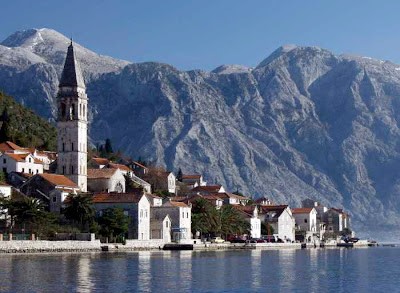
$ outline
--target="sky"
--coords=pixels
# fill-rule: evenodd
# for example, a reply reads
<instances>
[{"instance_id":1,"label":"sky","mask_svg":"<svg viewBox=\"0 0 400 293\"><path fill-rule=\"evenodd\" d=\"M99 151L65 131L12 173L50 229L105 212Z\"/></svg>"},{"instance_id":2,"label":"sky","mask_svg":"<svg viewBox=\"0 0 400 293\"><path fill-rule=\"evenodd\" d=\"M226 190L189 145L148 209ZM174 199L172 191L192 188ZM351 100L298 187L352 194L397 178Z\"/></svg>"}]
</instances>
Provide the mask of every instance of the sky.
<instances>
[{"instance_id":1,"label":"sky","mask_svg":"<svg viewBox=\"0 0 400 293\"><path fill-rule=\"evenodd\" d=\"M1 5L0 30L0 41L18 30L34 28L52 28L73 39L80 44L98 53L135 62L155 61L167 63L183 70L198 69L211 70L223 64L239 64L254 67L281 45L290 44L321 47L338 54L346 53L367 56L400 64L400 1L340 0L321 0L317 1L301 0L288 1L284 0L158 0L137 1L133 0L63 0L13 0Z\"/></svg>"}]
</instances>

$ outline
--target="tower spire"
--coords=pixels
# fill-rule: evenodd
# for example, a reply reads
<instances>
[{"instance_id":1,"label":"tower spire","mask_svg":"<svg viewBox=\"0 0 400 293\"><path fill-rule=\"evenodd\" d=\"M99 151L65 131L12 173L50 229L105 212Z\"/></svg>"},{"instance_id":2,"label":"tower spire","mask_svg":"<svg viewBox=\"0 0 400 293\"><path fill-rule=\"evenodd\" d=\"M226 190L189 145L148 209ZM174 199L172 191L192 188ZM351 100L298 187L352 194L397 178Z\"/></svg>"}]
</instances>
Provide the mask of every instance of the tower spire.
<instances>
[{"instance_id":1,"label":"tower spire","mask_svg":"<svg viewBox=\"0 0 400 293\"><path fill-rule=\"evenodd\" d=\"M76 87L85 88L85 84L84 81L79 64L76 59L76 58L72 41L72 37L71 42L68 48L67 54L60 82L59 87Z\"/></svg>"}]
</instances>

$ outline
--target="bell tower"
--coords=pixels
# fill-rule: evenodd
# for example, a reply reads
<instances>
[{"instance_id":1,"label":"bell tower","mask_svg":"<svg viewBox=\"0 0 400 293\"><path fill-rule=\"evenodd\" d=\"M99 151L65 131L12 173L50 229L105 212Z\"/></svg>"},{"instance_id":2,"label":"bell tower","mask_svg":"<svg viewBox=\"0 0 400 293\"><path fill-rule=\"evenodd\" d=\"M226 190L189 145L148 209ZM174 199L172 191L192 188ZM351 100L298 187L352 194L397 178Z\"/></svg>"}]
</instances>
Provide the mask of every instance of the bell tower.
<instances>
[{"instance_id":1,"label":"bell tower","mask_svg":"<svg viewBox=\"0 0 400 293\"><path fill-rule=\"evenodd\" d=\"M88 98L85 91L85 86L82 74L74 52L72 41L68 49L67 54L59 86L57 98L57 106L58 110L57 121L58 140L57 145L58 156L57 161L57 173L65 175L78 185L82 192L87 192L87 114Z\"/></svg>"}]
</instances>

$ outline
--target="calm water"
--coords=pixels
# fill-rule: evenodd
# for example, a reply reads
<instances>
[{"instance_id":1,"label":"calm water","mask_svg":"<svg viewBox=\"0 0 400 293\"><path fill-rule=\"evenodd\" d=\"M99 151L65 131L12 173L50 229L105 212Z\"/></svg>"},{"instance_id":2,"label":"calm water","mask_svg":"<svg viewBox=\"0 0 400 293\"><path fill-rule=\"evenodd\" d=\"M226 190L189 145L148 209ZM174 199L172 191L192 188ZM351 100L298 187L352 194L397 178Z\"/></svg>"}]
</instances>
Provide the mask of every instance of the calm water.
<instances>
[{"instance_id":1,"label":"calm water","mask_svg":"<svg viewBox=\"0 0 400 293\"><path fill-rule=\"evenodd\" d=\"M328 249L244 251L192 252L149 252L115 253L72 254L0 255L0 292L400 292L400 248L366 248L364 249Z\"/></svg>"}]
</instances>

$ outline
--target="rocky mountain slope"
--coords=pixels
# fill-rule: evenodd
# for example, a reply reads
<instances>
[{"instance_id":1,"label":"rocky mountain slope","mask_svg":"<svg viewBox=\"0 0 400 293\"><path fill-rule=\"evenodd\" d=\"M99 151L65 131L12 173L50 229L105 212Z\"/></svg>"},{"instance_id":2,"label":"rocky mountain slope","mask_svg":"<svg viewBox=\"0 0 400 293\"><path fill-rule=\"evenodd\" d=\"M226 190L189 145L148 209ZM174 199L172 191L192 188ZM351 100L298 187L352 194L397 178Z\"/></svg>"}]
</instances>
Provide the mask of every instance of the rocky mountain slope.
<instances>
[{"instance_id":1,"label":"rocky mountain slope","mask_svg":"<svg viewBox=\"0 0 400 293\"><path fill-rule=\"evenodd\" d=\"M196 70L184 72L166 64L156 63L129 63L98 55L80 46L77 54L82 62L91 108L91 136L95 141L110 137L114 145L133 157L149 158L174 170L181 168L185 172L202 172L210 183L218 182L231 189L255 196L268 196L278 203L288 202L298 206L303 198L312 197L328 205L342 207L352 211L353 221L360 229L383 229L400 224L400 133L398 122L400 118L400 66L387 62L356 56L336 56L328 51L314 47L299 47L291 45L280 48L254 68L235 65L220 67L211 72ZM52 30L43 29L16 33L0 44L0 88L17 98L45 117L54 116L54 98L68 39Z\"/></svg>"}]
</instances>

